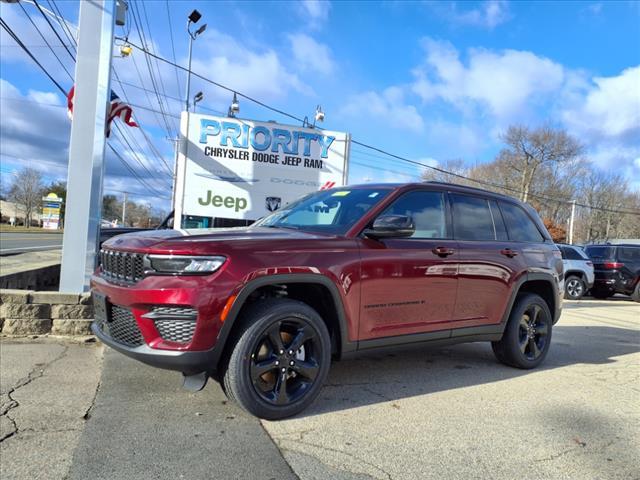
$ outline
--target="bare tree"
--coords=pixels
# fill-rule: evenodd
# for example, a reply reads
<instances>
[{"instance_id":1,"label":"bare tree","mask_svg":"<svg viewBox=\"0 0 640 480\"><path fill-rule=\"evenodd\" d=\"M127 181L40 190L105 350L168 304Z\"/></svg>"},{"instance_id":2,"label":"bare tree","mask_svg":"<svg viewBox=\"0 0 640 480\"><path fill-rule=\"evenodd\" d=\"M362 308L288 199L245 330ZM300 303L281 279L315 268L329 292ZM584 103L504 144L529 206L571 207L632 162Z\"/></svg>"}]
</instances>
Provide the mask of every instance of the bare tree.
<instances>
[{"instance_id":1,"label":"bare tree","mask_svg":"<svg viewBox=\"0 0 640 480\"><path fill-rule=\"evenodd\" d=\"M467 185L473 183L459 176L468 176L469 172L469 168L465 164L464 160L460 159L453 159L451 160L447 160L437 166L437 168L451 173L451 174L430 168L425 169L422 174L422 179L426 181L434 181Z\"/></svg>"},{"instance_id":2,"label":"bare tree","mask_svg":"<svg viewBox=\"0 0 640 480\"><path fill-rule=\"evenodd\" d=\"M510 126L502 138L507 147L499 153L498 158L507 165L518 173L520 185L520 200L527 202L531 186L535 179L537 171L542 167L554 164L568 164L574 162L583 151L583 146L575 139L568 134L565 130L548 127L542 127L532 130L523 126Z\"/></svg>"},{"instance_id":3,"label":"bare tree","mask_svg":"<svg viewBox=\"0 0 640 480\"><path fill-rule=\"evenodd\" d=\"M9 199L15 202L25 212L25 223L28 229L31 225L33 214L41 203L44 190L44 183L40 171L29 167L26 167L17 173L14 181L9 190Z\"/></svg>"}]
</instances>

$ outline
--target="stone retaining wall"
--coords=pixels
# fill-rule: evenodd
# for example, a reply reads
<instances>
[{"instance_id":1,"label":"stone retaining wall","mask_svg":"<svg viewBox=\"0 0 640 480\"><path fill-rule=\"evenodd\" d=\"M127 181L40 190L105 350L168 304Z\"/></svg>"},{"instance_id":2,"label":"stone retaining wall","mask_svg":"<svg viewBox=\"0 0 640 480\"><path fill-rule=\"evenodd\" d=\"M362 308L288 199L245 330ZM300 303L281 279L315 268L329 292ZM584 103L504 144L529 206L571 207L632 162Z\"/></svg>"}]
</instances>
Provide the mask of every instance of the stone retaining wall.
<instances>
[{"instance_id":1,"label":"stone retaining wall","mask_svg":"<svg viewBox=\"0 0 640 480\"><path fill-rule=\"evenodd\" d=\"M90 325L93 317L93 309L90 294L71 294L55 292L43 292L24 290L0 289L0 330L3 334L14 335L46 334L61 335L91 335Z\"/></svg>"}]
</instances>

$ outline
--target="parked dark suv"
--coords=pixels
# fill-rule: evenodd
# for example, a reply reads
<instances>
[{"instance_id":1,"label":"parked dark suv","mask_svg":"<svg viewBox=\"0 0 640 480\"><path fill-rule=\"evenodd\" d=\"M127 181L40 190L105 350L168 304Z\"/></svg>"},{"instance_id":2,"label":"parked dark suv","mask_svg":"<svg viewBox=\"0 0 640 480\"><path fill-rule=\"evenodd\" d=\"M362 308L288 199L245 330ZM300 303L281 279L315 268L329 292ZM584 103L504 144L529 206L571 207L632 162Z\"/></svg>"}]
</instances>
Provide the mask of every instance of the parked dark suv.
<instances>
[{"instance_id":1,"label":"parked dark suv","mask_svg":"<svg viewBox=\"0 0 640 480\"><path fill-rule=\"evenodd\" d=\"M630 295L634 301L640 302L640 245L616 245L606 244L604 245L590 245L585 247L585 251L594 264L595 280L591 293L596 298L604 299L619 293Z\"/></svg>"},{"instance_id":2,"label":"parked dark suv","mask_svg":"<svg viewBox=\"0 0 640 480\"><path fill-rule=\"evenodd\" d=\"M300 413L317 396L326 377L332 357L338 359L384 347L427 342L446 344L489 340L499 361L524 370L538 366L548 353L553 325L560 316L563 288L563 266L560 253L533 208L508 197L473 188L430 182L404 185L374 184L336 188L307 195L248 227L219 230L161 230L117 237L105 243L101 252L101 266L92 279L95 310L94 333L107 345L147 364L183 372L186 387L198 390L212 377L221 382L228 396L254 415L270 420Z\"/></svg>"}]
</instances>

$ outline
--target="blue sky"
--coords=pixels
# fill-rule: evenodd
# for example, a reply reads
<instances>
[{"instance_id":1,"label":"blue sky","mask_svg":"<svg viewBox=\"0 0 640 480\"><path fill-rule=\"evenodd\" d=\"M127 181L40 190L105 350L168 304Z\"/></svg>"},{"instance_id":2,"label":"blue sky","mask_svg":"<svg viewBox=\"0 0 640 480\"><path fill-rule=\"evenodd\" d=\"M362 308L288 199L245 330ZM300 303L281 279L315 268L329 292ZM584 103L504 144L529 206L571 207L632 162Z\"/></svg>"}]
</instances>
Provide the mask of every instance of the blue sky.
<instances>
[{"instance_id":1,"label":"blue sky","mask_svg":"<svg viewBox=\"0 0 640 480\"><path fill-rule=\"evenodd\" d=\"M350 132L354 138L435 166L449 159L463 159L470 164L491 161L501 147L500 135L510 124L519 123L533 127L549 124L567 129L587 146L585 157L602 169L613 169L626 175L635 190L640 190L640 2L632 2L354 2L168 2L148 1L137 4L148 40L157 53L172 60L171 25L177 63L186 64L187 38L184 21L193 7L198 8L209 28L195 43L193 70L299 117L311 116L319 103L327 114L323 127ZM65 177L69 125L62 96L3 31L1 37L1 76L2 177L5 184L13 170L27 164L42 168L50 179ZM156 95L127 84L153 88L144 56L135 50L131 57L114 59L113 65L124 85L113 82L111 88L134 104L159 110ZM152 197L165 196L171 180L140 131L126 130L135 154L115 139L110 140L154 190ZM360 147L353 147L349 182L415 180L420 174L419 168L370 155ZM65 88L72 86L69 78L19 6L0 4L0 14ZM134 108L136 116L158 153L172 165L173 143L166 138L175 134L177 122L141 108ZM162 80L164 108L172 115L179 115L186 77L169 66L153 64ZM105 190L149 193L112 154L108 154ZM194 78L191 92L204 91L203 108L225 112L232 95ZM65 65L73 74L73 63L34 5L22 3ZM241 117L288 122L285 118L241 99ZM70 23L77 24L78 2L57 0L56 4ZM134 23L115 31L140 44Z\"/></svg>"}]
</instances>

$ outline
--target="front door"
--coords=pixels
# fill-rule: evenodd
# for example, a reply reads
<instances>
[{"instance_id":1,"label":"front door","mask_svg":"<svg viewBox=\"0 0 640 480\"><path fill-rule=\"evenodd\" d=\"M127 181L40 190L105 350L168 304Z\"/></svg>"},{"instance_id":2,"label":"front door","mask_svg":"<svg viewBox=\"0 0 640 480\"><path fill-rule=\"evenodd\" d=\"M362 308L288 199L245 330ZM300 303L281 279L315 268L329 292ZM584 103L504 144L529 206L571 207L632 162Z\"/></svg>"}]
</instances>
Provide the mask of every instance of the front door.
<instances>
[{"instance_id":1,"label":"front door","mask_svg":"<svg viewBox=\"0 0 640 480\"><path fill-rule=\"evenodd\" d=\"M405 193L393 202L381 215L406 215L412 217L416 228L414 235L408 238L375 240L367 238L360 239L361 257L361 301L359 331L361 340L443 330L447 330L452 317L456 298L458 261L457 242L450 239L445 193L437 190L416 190Z\"/></svg>"}]
</instances>

